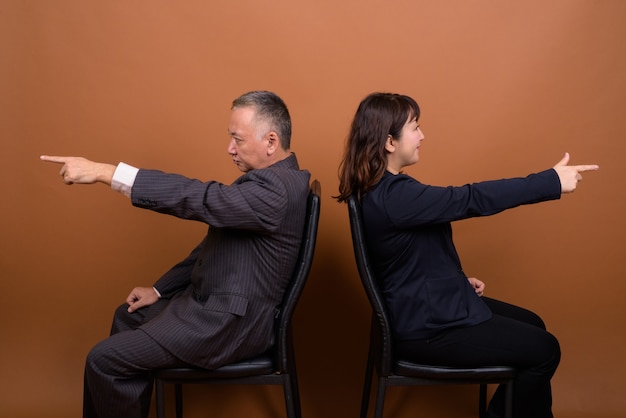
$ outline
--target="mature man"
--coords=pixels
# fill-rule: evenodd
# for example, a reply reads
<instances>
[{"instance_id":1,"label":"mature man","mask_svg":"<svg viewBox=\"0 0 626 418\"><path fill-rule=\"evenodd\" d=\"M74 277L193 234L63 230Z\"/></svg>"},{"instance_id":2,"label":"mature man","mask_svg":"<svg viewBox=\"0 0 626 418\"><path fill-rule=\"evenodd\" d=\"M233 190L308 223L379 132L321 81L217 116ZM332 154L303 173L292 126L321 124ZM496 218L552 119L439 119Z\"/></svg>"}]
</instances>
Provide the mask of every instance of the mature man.
<instances>
[{"instance_id":1,"label":"mature man","mask_svg":"<svg viewBox=\"0 0 626 418\"><path fill-rule=\"evenodd\" d=\"M84 417L147 417L153 384L150 369L188 365L213 368L263 352L273 344L273 319L295 264L303 230L310 174L299 169L295 155L290 152L291 122L287 107L276 94L264 91L248 92L234 100L228 130L230 137L228 152L233 161L244 174L229 186L214 181L204 182L154 170L138 169L122 163L116 166L76 157L41 156L42 160L63 164L60 173L66 184L104 183L130 197L133 205L182 218L202 221L211 226L205 238L188 256L163 275L152 287L138 287L132 290L125 303L115 313L110 337L96 345L88 355L85 368Z\"/></svg>"}]
</instances>

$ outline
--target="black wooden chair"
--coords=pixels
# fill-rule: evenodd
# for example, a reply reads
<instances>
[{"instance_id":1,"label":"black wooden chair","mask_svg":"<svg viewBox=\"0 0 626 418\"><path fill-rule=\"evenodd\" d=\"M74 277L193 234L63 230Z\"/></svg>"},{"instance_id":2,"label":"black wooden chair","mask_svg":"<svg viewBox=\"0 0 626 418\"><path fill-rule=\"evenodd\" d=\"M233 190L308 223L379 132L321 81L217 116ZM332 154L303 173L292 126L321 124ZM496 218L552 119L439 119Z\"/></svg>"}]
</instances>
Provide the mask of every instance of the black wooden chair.
<instances>
[{"instance_id":1,"label":"black wooden chair","mask_svg":"<svg viewBox=\"0 0 626 418\"><path fill-rule=\"evenodd\" d=\"M175 384L176 417L182 418L183 407L182 384L237 384L282 385L284 393L288 418L301 418L300 403L292 336L292 316L309 274L314 254L320 211L320 182L313 180L309 194L305 228L297 263L290 284L286 290L280 310L277 316L275 327L275 344L272 349L261 355L248 360L226 365L214 370L208 370L190 367L155 370L156 404L158 418L165 418L164 398L164 384Z\"/></svg>"},{"instance_id":2,"label":"black wooden chair","mask_svg":"<svg viewBox=\"0 0 626 418\"><path fill-rule=\"evenodd\" d=\"M358 272L373 311L371 323L370 342L361 407L361 418L367 418L374 368L378 378L376 385L375 418L382 418L386 388L391 386L479 384L479 417L486 417L487 384L497 383L506 385L506 418L512 418L512 380L515 374L514 368L502 366L467 368L444 367L413 363L394 356L392 344L393 343L388 314L369 261L366 245L360 205L355 196L353 196L348 199L348 206L352 238Z\"/></svg>"}]
</instances>

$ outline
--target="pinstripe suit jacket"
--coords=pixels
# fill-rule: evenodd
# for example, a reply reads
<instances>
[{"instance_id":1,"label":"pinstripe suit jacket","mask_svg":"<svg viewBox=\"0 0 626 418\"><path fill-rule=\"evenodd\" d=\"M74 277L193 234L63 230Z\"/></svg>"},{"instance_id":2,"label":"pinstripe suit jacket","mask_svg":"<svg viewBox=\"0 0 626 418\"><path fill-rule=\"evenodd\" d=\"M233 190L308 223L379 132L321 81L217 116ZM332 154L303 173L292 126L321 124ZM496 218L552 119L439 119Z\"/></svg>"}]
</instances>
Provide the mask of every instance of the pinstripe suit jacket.
<instances>
[{"instance_id":1,"label":"pinstripe suit jacket","mask_svg":"<svg viewBox=\"0 0 626 418\"><path fill-rule=\"evenodd\" d=\"M202 182L177 175L151 170L140 170L133 185L131 197L133 205L191 220L197 220L210 224L207 235L188 257L176 265L154 284L164 299L170 299L164 310L140 328L174 355L187 363L206 368L212 368L261 353L273 344L274 316L294 267L302 237L310 177L308 172L299 169L296 157L292 155L268 168L249 171L229 186L214 181Z\"/></svg>"}]
</instances>

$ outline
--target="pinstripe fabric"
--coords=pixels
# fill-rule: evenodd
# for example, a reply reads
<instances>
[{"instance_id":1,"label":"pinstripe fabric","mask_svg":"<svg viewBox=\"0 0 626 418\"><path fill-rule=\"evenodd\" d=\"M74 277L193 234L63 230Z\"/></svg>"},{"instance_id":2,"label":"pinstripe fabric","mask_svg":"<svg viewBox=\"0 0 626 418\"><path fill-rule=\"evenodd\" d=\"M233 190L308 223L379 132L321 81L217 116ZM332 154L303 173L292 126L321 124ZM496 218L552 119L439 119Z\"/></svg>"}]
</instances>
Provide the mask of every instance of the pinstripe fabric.
<instances>
[{"instance_id":1,"label":"pinstripe fabric","mask_svg":"<svg viewBox=\"0 0 626 418\"><path fill-rule=\"evenodd\" d=\"M114 416L144 416L139 406L135 405L138 415L105 415L99 410L97 415L90 415L88 403L95 402L89 393L118 399L123 402L137 401L139 383L131 386L126 379L118 388L102 364L94 368L98 357L111 359L107 363L124 363L135 356L137 341L143 341L149 352L137 367L149 369L172 366L161 362L179 361L206 368L215 368L265 351L272 345L274 316L294 267L303 231L310 177L309 172L299 170L296 156L292 155L268 168L249 171L229 186L214 181L205 182L152 170L140 170L133 186L131 198L133 205L182 218L201 221L210 225L206 237L187 257L162 276L154 285L165 299L135 316L118 309L112 332L140 325L137 331L122 332L111 337L115 344L115 354L104 356L101 345L96 346L88 358L86 369L85 416L95 417ZM152 382L144 370L142 378L134 381ZM120 389L123 385L123 392L132 395L124 401ZM127 373L114 368L110 373ZM102 343L112 351L111 342Z\"/></svg>"},{"instance_id":2,"label":"pinstripe fabric","mask_svg":"<svg viewBox=\"0 0 626 418\"><path fill-rule=\"evenodd\" d=\"M83 408L83 416L93 418L144 418L148 416L153 385L151 374L152 365L157 364L167 367L180 366L184 363L165 350L146 334L140 330L134 330L115 334L98 344L92 349L87 357L85 372L85 382Z\"/></svg>"}]
</instances>

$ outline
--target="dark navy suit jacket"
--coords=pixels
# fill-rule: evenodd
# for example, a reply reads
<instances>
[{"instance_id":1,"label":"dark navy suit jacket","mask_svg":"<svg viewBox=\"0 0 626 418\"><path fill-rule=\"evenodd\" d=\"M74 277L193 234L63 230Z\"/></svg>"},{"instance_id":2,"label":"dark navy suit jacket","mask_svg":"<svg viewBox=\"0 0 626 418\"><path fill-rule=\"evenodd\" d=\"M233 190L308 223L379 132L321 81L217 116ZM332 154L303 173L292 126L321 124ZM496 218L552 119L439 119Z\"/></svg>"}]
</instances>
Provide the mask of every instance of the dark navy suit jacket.
<instances>
[{"instance_id":1,"label":"dark navy suit jacket","mask_svg":"<svg viewBox=\"0 0 626 418\"><path fill-rule=\"evenodd\" d=\"M163 311L140 328L170 352L185 362L205 368L213 368L261 353L273 344L273 327L276 308L280 303L296 262L303 231L310 177L309 173L300 169L294 154L268 168L248 171L230 185L212 181L205 182L152 170L139 170L133 186L131 196L133 205L186 219L197 220L210 224L207 235L188 257L176 265L154 284L164 299L171 299Z\"/></svg>"},{"instance_id":2,"label":"dark navy suit jacket","mask_svg":"<svg viewBox=\"0 0 626 418\"><path fill-rule=\"evenodd\" d=\"M526 177L482 182L458 187L437 187L425 185L406 175L396 175L386 172L380 182L362 198L362 207L368 250L391 317L391 324L397 339L406 340L428 338L449 327L470 326L484 321L492 317L489 309L470 285L464 272L452 239L452 231L450 222L472 217L491 215L516 206L559 198L561 191L558 175L552 169Z\"/></svg>"}]
</instances>

